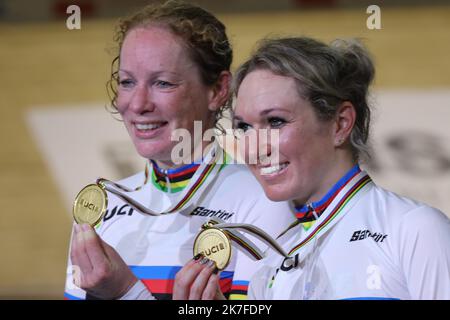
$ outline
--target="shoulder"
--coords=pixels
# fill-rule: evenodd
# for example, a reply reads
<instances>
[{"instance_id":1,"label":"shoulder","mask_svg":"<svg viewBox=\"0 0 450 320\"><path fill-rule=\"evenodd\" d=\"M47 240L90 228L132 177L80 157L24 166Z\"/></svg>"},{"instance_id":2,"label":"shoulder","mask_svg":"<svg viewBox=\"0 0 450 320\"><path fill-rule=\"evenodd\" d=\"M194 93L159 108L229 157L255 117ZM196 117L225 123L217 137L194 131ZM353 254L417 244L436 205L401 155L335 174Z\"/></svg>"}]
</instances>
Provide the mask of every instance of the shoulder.
<instances>
[{"instance_id":1,"label":"shoulder","mask_svg":"<svg viewBox=\"0 0 450 320\"><path fill-rule=\"evenodd\" d=\"M420 216L423 214L428 214L433 217L439 219L447 216L439 210L419 201L400 195L396 193L375 185L373 189L372 196L378 205L380 209L389 211L401 218L412 218L416 216Z\"/></svg>"},{"instance_id":2,"label":"shoulder","mask_svg":"<svg viewBox=\"0 0 450 320\"><path fill-rule=\"evenodd\" d=\"M441 211L435 208L422 204L410 210L402 216L400 223L400 229L399 231L400 235L411 240L427 241L431 245L437 241L444 241L447 246L450 242L450 219Z\"/></svg>"},{"instance_id":3,"label":"shoulder","mask_svg":"<svg viewBox=\"0 0 450 320\"><path fill-rule=\"evenodd\" d=\"M440 297L448 297L449 293L448 289L450 281L448 269L450 262L450 219L441 211L426 204L403 197L391 192L378 188L378 198L382 203L382 208L386 211L380 215L384 224L390 235L391 252L393 258L401 269L406 280L409 292L414 299L420 298L433 299Z\"/></svg>"},{"instance_id":4,"label":"shoulder","mask_svg":"<svg viewBox=\"0 0 450 320\"><path fill-rule=\"evenodd\" d=\"M377 211L389 211L396 215L403 215L423 205L419 202L409 198L400 195L394 192L385 189L375 184L374 183L371 189L366 198L375 206Z\"/></svg>"},{"instance_id":5,"label":"shoulder","mask_svg":"<svg viewBox=\"0 0 450 320\"><path fill-rule=\"evenodd\" d=\"M380 220L383 220L395 230L399 237L406 237L422 235L426 235L433 238L438 234L445 233L447 238L450 237L450 219L444 213L439 210L421 202L405 197L384 189L378 186L374 185L371 191L366 195L366 199L361 205L367 205L369 200L372 213Z\"/></svg>"},{"instance_id":6,"label":"shoulder","mask_svg":"<svg viewBox=\"0 0 450 320\"><path fill-rule=\"evenodd\" d=\"M399 222L407 217L410 218L424 212L430 212L430 215L437 216L445 215L437 209L415 200L385 189L373 183L368 191L358 203L358 207L373 215L375 215L379 218L386 218L393 222L397 221Z\"/></svg>"}]
</instances>

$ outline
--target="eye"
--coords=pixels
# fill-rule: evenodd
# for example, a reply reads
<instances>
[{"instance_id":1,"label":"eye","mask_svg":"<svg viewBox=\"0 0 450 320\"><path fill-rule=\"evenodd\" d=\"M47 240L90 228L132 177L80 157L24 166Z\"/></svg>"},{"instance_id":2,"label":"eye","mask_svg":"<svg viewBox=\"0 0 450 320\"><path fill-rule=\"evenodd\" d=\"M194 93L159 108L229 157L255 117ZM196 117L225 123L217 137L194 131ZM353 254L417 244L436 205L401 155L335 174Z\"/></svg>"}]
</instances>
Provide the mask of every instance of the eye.
<instances>
[{"instance_id":1,"label":"eye","mask_svg":"<svg viewBox=\"0 0 450 320\"><path fill-rule=\"evenodd\" d=\"M270 123L271 128L279 128L283 126L286 122L285 120L279 117L270 117L268 120L269 125Z\"/></svg>"},{"instance_id":2,"label":"eye","mask_svg":"<svg viewBox=\"0 0 450 320\"><path fill-rule=\"evenodd\" d=\"M248 133L252 128L251 125L241 121L235 123L233 133L234 137L238 139L242 137Z\"/></svg>"},{"instance_id":3,"label":"eye","mask_svg":"<svg viewBox=\"0 0 450 320\"><path fill-rule=\"evenodd\" d=\"M156 86L163 89L170 88L174 87L176 85L167 81L161 80L156 80L155 83Z\"/></svg>"},{"instance_id":4,"label":"eye","mask_svg":"<svg viewBox=\"0 0 450 320\"><path fill-rule=\"evenodd\" d=\"M251 126L244 122L240 121L235 124L235 130L239 131L237 132L240 133L244 133L248 130L251 129Z\"/></svg>"},{"instance_id":5,"label":"eye","mask_svg":"<svg viewBox=\"0 0 450 320\"><path fill-rule=\"evenodd\" d=\"M131 79L119 79L119 86L124 88L128 88L132 87L132 86L134 83L135 82Z\"/></svg>"}]
</instances>

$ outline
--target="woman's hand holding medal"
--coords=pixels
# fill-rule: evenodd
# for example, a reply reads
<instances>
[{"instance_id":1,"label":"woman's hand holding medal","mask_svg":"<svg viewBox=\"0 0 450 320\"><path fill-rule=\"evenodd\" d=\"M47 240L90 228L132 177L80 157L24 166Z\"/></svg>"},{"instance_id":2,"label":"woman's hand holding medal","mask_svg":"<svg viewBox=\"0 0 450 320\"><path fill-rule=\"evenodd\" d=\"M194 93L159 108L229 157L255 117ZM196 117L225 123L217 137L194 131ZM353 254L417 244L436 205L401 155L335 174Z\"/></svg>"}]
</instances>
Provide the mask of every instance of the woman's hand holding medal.
<instances>
[{"instance_id":1,"label":"woman's hand holding medal","mask_svg":"<svg viewBox=\"0 0 450 320\"><path fill-rule=\"evenodd\" d=\"M75 285L85 290L88 294L100 299L117 299L124 295L138 280L127 265L116 251L99 237L93 228L87 224L79 225L75 223L73 237L71 247L71 262L78 274L73 277Z\"/></svg>"},{"instance_id":2,"label":"woman's hand holding medal","mask_svg":"<svg viewBox=\"0 0 450 320\"><path fill-rule=\"evenodd\" d=\"M221 291L219 282L220 278L219 270L216 266L216 263L200 254L198 254L181 269L176 275L174 284L173 297L174 300L225 300L225 298Z\"/></svg>"}]
</instances>

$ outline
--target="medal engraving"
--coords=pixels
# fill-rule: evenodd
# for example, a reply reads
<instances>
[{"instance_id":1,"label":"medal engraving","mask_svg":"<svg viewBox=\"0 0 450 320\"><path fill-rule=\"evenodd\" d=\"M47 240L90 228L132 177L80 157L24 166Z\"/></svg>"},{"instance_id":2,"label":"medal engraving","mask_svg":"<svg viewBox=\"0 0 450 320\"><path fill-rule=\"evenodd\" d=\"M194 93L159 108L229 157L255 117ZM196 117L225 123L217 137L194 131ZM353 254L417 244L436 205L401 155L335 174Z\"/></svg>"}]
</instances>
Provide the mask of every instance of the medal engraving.
<instances>
[{"instance_id":1,"label":"medal engraving","mask_svg":"<svg viewBox=\"0 0 450 320\"><path fill-rule=\"evenodd\" d=\"M87 223L93 227L99 223L103 217L106 211L108 201L106 192L103 188L96 184L90 184L83 188L78 194L74 202L73 209L73 216L75 221L79 224Z\"/></svg>"},{"instance_id":2,"label":"medal engraving","mask_svg":"<svg viewBox=\"0 0 450 320\"><path fill-rule=\"evenodd\" d=\"M231 245L230 240L224 231L216 228L207 228L198 234L195 240L194 245L194 256L201 254L211 260L215 261L218 269L221 270L225 269L229 262L231 257Z\"/></svg>"}]
</instances>

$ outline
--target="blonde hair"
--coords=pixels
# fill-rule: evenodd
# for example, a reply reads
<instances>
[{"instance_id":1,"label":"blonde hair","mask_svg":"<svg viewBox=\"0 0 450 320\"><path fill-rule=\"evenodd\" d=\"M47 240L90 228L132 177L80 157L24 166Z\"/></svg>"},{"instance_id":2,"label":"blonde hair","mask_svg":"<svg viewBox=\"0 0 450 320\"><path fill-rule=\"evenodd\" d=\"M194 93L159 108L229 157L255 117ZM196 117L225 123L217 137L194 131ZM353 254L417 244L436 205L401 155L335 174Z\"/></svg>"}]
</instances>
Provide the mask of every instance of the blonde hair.
<instances>
[{"instance_id":1,"label":"blonde hair","mask_svg":"<svg viewBox=\"0 0 450 320\"><path fill-rule=\"evenodd\" d=\"M247 74L258 69L266 69L278 75L295 78L300 96L311 103L319 119L326 121L332 119L336 114L338 108L342 102L349 101L354 105L356 113L356 120L349 139L354 160L367 160L370 156L370 150L368 142L371 112L368 102L368 93L369 87L374 78L375 70L372 60L368 52L360 42L354 39L346 40L336 39L329 45L307 37L291 37L293 38L269 39L262 40L253 55L243 64L236 71L233 88L234 94L237 96L240 85Z\"/></svg>"}]
</instances>

